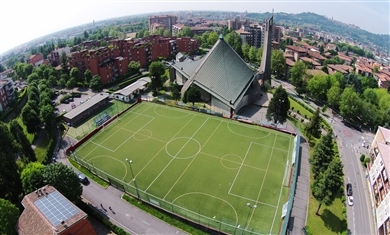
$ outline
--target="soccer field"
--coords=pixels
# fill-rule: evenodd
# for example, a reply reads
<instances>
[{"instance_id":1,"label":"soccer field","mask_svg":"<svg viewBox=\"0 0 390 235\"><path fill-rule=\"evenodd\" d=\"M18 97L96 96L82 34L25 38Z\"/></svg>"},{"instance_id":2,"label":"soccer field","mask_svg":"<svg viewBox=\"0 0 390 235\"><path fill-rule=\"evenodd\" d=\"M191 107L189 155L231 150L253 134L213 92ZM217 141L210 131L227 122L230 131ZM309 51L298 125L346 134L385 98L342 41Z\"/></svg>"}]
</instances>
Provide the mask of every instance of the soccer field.
<instances>
[{"instance_id":1,"label":"soccer field","mask_svg":"<svg viewBox=\"0 0 390 235\"><path fill-rule=\"evenodd\" d=\"M289 177L288 160L291 158L294 136L264 128L214 116L152 103L144 102L130 109L80 146L73 154L89 164L91 171L105 178L118 187L137 196L136 187L139 195L142 199L194 221L228 233L245 233L277 234L280 228L282 208L287 198Z\"/></svg>"}]
</instances>

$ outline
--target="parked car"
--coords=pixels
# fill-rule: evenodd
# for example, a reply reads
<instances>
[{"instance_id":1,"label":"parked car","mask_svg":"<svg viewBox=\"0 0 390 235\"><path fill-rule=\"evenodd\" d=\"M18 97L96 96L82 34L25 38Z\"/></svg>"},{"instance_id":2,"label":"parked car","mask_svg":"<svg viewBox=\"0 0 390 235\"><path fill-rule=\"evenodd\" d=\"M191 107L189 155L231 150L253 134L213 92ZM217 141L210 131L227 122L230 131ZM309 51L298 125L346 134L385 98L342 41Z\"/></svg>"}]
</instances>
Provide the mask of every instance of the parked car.
<instances>
[{"instance_id":1,"label":"parked car","mask_svg":"<svg viewBox=\"0 0 390 235\"><path fill-rule=\"evenodd\" d=\"M352 184L351 183L347 183L346 188L347 196L352 196L353 192L352 191Z\"/></svg>"},{"instance_id":2,"label":"parked car","mask_svg":"<svg viewBox=\"0 0 390 235\"><path fill-rule=\"evenodd\" d=\"M348 196L348 204L349 206L353 206L354 202L353 201L353 196Z\"/></svg>"},{"instance_id":3,"label":"parked car","mask_svg":"<svg viewBox=\"0 0 390 235\"><path fill-rule=\"evenodd\" d=\"M89 182L88 178L83 174L81 173L77 175L79 176L78 177L81 183L84 183L82 184L87 185Z\"/></svg>"}]
</instances>

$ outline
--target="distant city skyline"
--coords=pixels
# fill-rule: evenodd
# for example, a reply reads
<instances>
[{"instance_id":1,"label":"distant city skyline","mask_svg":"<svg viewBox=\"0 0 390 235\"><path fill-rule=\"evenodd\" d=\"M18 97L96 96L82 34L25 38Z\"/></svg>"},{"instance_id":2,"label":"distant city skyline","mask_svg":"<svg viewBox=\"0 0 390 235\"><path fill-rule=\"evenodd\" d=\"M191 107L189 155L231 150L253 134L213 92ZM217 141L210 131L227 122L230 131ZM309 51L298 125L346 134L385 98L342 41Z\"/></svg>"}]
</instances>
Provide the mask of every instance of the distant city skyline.
<instances>
[{"instance_id":1,"label":"distant city skyline","mask_svg":"<svg viewBox=\"0 0 390 235\"><path fill-rule=\"evenodd\" d=\"M2 13L0 17L2 24L0 42L0 53L3 53L15 47L40 37L69 28L88 23L119 17L151 13L158 15L170 11L185 11L189 10L200 11L229 11L255 13L276 12L294 13L311 12L329 17L341 22L358 26L362 29L378 34L389 34L390 28L389 22L390 2L381 0L375 1L343 0L311 0L289 1L285 0L267 1L258 0L246 1L229 0L225 1L215 0L208 1L204 0L187 0L183 1L175 0L166 1L160 0L131 1L127 0L117 1L98 0L94 1L89 0L67 1L62 0L42 1L13 1L5 0L2 4Z\"/></svg>"}]
</instances>

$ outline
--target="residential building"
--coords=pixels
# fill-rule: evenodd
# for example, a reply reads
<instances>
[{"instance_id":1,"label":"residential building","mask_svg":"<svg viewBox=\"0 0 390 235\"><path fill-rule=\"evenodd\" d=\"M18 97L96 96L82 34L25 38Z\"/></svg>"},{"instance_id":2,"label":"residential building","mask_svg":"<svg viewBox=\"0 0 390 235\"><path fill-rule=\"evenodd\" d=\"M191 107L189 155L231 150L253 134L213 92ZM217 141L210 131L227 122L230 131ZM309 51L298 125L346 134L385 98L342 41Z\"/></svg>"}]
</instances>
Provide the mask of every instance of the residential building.
<instances>
[{"instance_id":1,"label":"residential building","mask_svg":"<svg viewBox=\"0 0 390 235\"><path fill-rule=\"evenodd\" d=\"M182 31L182 29L186 26L183 24L175 24L173 25L172 26L172 36L176 36L178 33Z\"/></svg>"},{"instance_id":2,"label":"residential building","mask_svg":"<svg viewBox=\"0 0 390 235\"><path fill-rule=\"evenodd\" d=\"M14 86L14 82L13 82L12 78L3 78L1 79L0 80L0 111L3 111L9 108L9 106L10 102L14 100L16 96L15 94L16 94Z\"/></svg>"},{"instance_id":3,"label":"residential building","mask_svg":"<svg viewBox=\"0 0 390 235\"><path fill-rule=\"evenodd\" d=\"M353 67L348 65L340 64L328 64L327 66L328 70L328 74L333 74L337 72L339 72L345 75L351 73L353 71Z\"/></svg>"},{"instance_id":4,"label":"residential building","mask_svg":"<svg viewBox=\"0 0 390 235\"><path fill-rule=\"evenodd\" d=\"M45 234L66 235L70 234L75 235L81 235L86 234L95 235L97 234L88 219L88 215L71 202L52 186L47 185L25 196L22 201L24 209L17 223L16 228L19 235L40 234Z\"/></svg>"},{"instance_id":5,"label":"residential building","mask_svg":"<svg viewBox=\"0 0 390 235\"><path fill-rule=\"evenodd\" d=\"M149 31L152 32L157 29L158 29L162 28L167 29L171 32L172 32L173 24L174 26L177 22L177 16L169 15L162 15L158 16L151 16L149 19Z\"/></svg>"},{"instance_id":6,"label":"residential building","mask_svg":"<svg viewBox=\"0 0 390 235\"><path fill-rule=\"evenodd\" d=\"M277 26L273 25L272 32L272 41L274 41L280 43L281 37L282 28L281 26Z\"/></svg>"},{"instance_id":7,"label":"residential building","mask_svg":"<svg viewBox=\"0 0 390 235\"><path fill-rule=\"evenodd\" d=\"M377 132L371 145L369 149L369 156L371 160L368 166L368 179L370 192L372 196L373 204L375 207L375 212L377 231L379 235L386 235L390 234L390 184L389 180L390 166L390 130L383 127L379 126Z\"/></svg>"},{"instance_id":8,"label":"residential building","mask_svg":"<svg viewBox=\"0 0 390 235\"><path fill-rule=\"evenodd\" d=\"M144 68L148 66L152 61L155 61L161 58L173 58L178 52L182 52L191 55L199 51L199 44L196 39L187 37L166 37L158 35L152 35L139 39L116 39L109 42L109 46L88 50L85 49L80 51L73 52L68 55L68 63L70 67L77 67L82 75L87 69L91 71L92 75L100 75L103 84L114 81L118 76L126 74L128 71L128 64L132 61L139 62L141 67Z\"/></svg>"},{"instance_id":9,"label":"residential building","mask_svg":"<svg viewBox=\"0 0 390 235\"><path fill-rule=\"evenodd\" d=\"M49 61L50 64L54 67L55 67L61 64L60 60L62 52L63 54L64 52L67 56L70 52L70 47L63 47L65 48L60 48L55 50L51 52L50 53L47 57Z\"/></svg>"},{"instance_id":10,"label":"residential building","mask_svg":"<svg viewBox=\"0 0 390 235\"><path fill-rule=\"evenodd\" d=\"M213 28L205 26L192 26L194 27L190 27L191 31L194 35L201 35L206 32L210 32L213 31Z\"/></svg>"},{"instance_id":11,"label":"residential building","mask_svg":"<svg viewBox=\"0 0 390 235\"><path fill-rule=\"evenodd\" d=\"M43 59L43 55L41 54L34 54L36 55L31 55L27 61L27 63L29 63L35 66L36 67L37 67L42 64L48 64L48 61Z\"/></svg>"},{"instance_id":12,"label":"residential building","mask_svg":"<svg viewBox=\"0 0 390 235\"><path fill-rule=\"evenodd\" d=\"M390 72L388 72L384 70L381 71L377 73L374 73L373 76L378 82L378 86L379 88L383 88L389 90L390 88Z\"/></svg>"},{"instance_id":13,"label":"residential building","mask_svg":"<svg viewBox=\"0 0 390 235\"><path fill-rule=\"evenodd\" d=\"M250 34L250 36L248 42L249 45L254 46L257 48L259 48L263 45L264 41L264 34L263 30L265 29L264 26L257 23L253 23L246 26L244 26L245 31L249 32Z\"/></svg>"},{"instance_id":14,"label":"residential building","mask_svg":"<svg viewBox=\"0 0 390 235\"><path fill-rule=\"evenodd\" d=\"M285 53L288 53L293 55L294 57L294 61L296 62L302 57L306 57L307 55L307 50L305 48L296 46L294 45L287 45L285 51Z\"/></svg>"},{"instance_id":15,"label":"residential building","mask_svg":"<svg viewBox=\"0 0 390 235\"><path fill-rule=\"evenodd\" d=\"M242 28L239 28L241 29L235 31L241 38L243 44L246 43L247 43L251 46L253 46L252 35L250 32L246 31Z\"/></svg>"},{"instance_id":16,"label":"residential building","mask_svg":"<svg viewBox=\"0 0 390 235\"><path fill-rule=\"evenodd\" d=\"M308 51L307 49L308 56L317 62L321 65L323 65L323 64L326 59L325 57L321 55L318 51L314 51L310 49Z\"/></svg>"},{"instance_id":17,"label":"residential building","mask_svg":"<svg viewBox=\"0 0 390 235\"><path fill-rule=\"evenodd\" d=\"M238 17L234 18L236 19L231 20L227 20L227 25L229 30L238 30L244 26L244 27L249 25L250 23L248 19L244 20L240 20L240 18Z\"/></svg>"}]
</instances>

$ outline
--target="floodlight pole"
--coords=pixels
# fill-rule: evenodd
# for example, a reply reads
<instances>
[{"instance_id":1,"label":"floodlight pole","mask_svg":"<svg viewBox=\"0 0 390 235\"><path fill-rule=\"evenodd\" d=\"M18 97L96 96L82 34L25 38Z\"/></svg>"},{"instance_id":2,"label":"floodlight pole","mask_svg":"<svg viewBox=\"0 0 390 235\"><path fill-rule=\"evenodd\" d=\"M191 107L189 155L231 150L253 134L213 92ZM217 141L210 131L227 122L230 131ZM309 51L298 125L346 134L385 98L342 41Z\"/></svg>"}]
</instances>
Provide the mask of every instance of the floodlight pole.
<instances>
[{"instance_id":1,"label":"floodlight pole","mask_svg":"<svg viewBox=\"0 0 390 235\"><path fill-rule=\"evenodd\" d=\"M249 209L246 221L242 231L242 235L243 234L245 229L247 229L247 225L250 213L252 208L254 209L253 210L258 206L254 205L252 206L254 207L252 207L250 203L245 204L249 207Z\"/></svg>"},{"instance_id":2,"label":"floodlight pole","mask_svg":"<svg viewBox=\"0 0 390 235\"><path fill-rule=\"evenodd\" d=\"M136 178L135 180L134 176L131 164L132 164L132 160L130 160L126 158L126 160L129 164L133 180L136 190L136 192L139 200L140 198L140 196L136 182Z\"/></svg>"}]
</instances>

